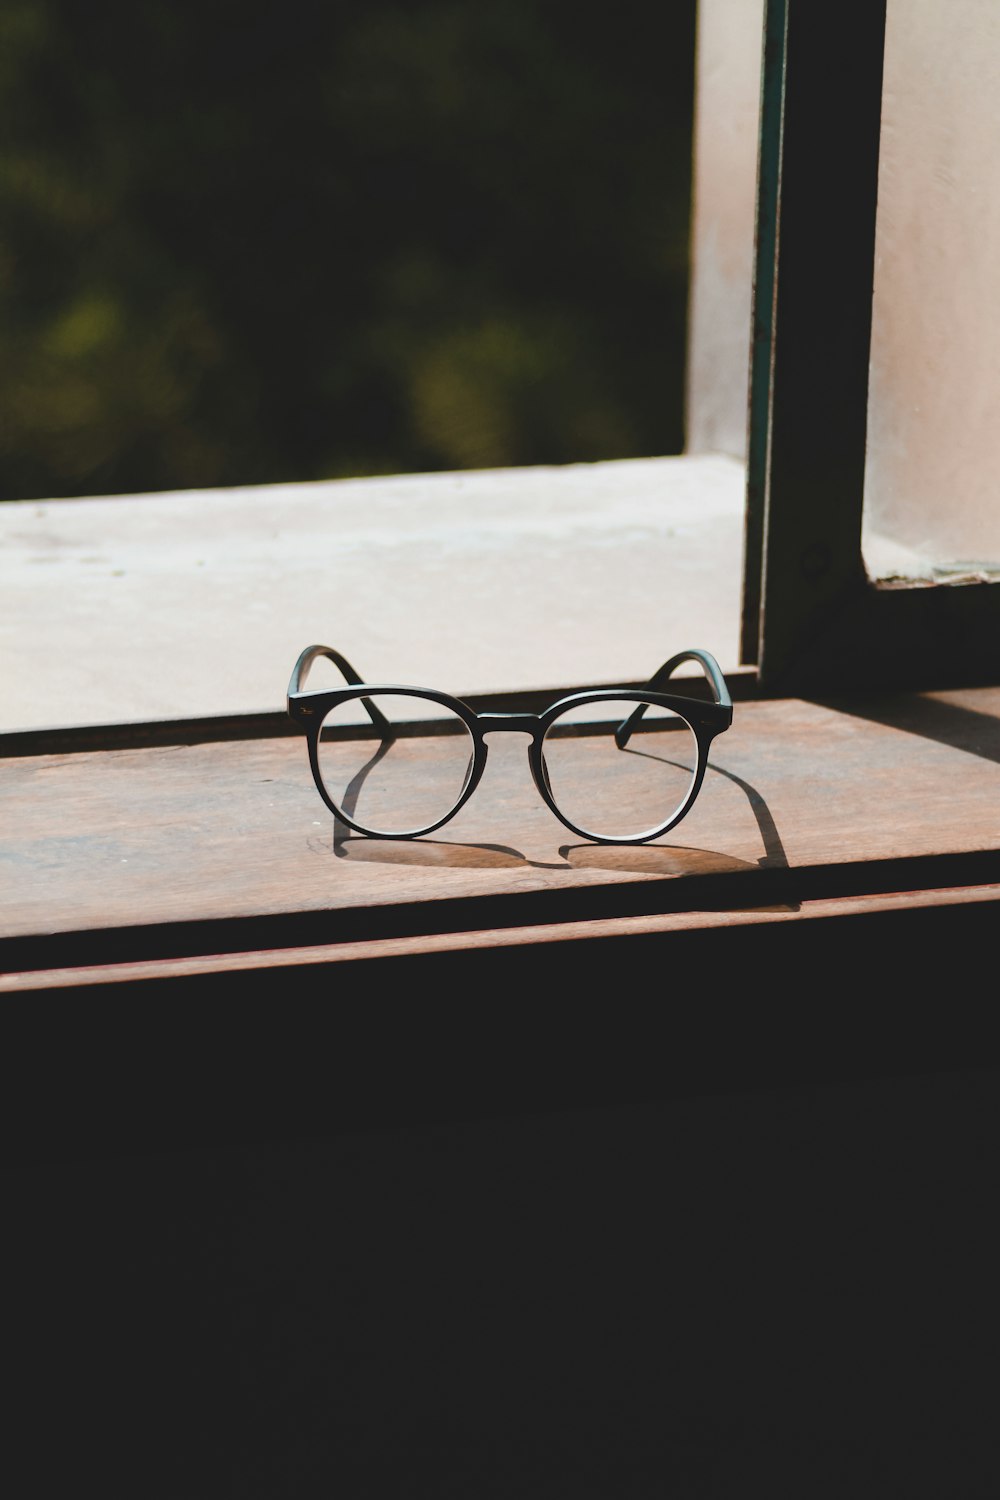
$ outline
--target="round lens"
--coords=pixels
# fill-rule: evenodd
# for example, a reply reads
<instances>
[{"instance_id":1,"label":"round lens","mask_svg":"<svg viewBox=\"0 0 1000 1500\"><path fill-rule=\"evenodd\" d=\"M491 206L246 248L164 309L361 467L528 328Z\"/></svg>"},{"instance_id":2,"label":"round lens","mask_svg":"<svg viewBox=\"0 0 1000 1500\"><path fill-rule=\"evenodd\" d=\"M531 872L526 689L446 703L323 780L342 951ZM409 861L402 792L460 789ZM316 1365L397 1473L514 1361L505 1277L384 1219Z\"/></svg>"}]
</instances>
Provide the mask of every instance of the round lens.
<instances>
[{"instance_id":1,"label":"round lens","mask_svg":"<svg viewBox=\"0 0 1000 1500\"><path fill-rule=\"evenodd\" d=\"M318 761L322 782L332 803L355 825L370 833L404 837L427 831L448 817L463 796L474 759L474 738L464 720L452 710L429 699L410 694L370 693L342 702L325 717L319 736ZM366 703L371 705L375 715L367 713Z\"/></svg>"},{"instance_id":2,"label":"round lens","mask_svg":"<svg viewBox=\"0 0 1000 1500\"><path fill-rule=\"evenodd\" d=\"M600 840L642 842L672 820L689 798L697 771L698 743L688 722L671 711L650 704L634 723L625 748L619 749L614 733L642 707L639 700L620 699L581 703L569 708L552 723L543 740L543 762L552 799L568 822L587 836Z\"/></svg>"}]
</instances>

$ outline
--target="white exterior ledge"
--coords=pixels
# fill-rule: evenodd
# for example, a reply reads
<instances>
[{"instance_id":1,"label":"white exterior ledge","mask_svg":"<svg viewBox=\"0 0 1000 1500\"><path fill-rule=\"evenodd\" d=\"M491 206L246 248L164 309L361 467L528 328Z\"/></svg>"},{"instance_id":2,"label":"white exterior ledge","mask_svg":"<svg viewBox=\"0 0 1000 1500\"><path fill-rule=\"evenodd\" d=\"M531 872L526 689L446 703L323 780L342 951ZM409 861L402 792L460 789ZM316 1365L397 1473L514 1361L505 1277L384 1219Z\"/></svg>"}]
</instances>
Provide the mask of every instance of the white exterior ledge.
<instances>
[{"instance_id":1,"label":"white exterior ledge","mask_svg":"<svg viewBox=\"0 0 1000 1500\"><path fill-rule=\"evenodd\" d=\"M3 731L281 709L290 670L301 647L316 641L337 647L370 679L434 686L459 694L642 679L679 648L707 646L727 671L737 668L744 472L741 461L719 456L685 456L551 467L482 471L0 505L0 697Z\"/></svg>"}]
</instances>

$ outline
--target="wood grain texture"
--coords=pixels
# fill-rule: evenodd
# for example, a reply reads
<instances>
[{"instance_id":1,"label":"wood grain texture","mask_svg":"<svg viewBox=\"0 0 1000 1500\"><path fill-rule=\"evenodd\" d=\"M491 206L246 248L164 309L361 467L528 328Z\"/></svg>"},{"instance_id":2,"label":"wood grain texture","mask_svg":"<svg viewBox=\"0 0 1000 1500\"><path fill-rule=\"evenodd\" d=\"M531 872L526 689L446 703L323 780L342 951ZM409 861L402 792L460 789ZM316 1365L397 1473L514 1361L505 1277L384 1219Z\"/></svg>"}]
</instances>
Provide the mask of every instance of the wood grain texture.
<instances>
[{"instance_id":1,"label":"wood grain texture","mask_svg":"<svg viewBox=\"0 0 1000 1500\"><path fill-rule=\"evenodd\" d=\"M1000 845L1000 688L820 703L794 699L741 703L732 729L717 742L701 798L687 819L656 845L619 848L575 841L541 803L532 785L520 736L493 736L484 782L462 813L435 836L415 841L339 840L312 784L302 740L288 738L24 758L0 762L0 853L3 875L0 964L4 969L167 956L166 935L184 928L188 954L345 941L700 909L753 909L772 901L899 887L991 881ZM71 951L67 936L90 934L96 949ZM435 746L427 740L428 776Z\"/></svg>"}]
</instances>

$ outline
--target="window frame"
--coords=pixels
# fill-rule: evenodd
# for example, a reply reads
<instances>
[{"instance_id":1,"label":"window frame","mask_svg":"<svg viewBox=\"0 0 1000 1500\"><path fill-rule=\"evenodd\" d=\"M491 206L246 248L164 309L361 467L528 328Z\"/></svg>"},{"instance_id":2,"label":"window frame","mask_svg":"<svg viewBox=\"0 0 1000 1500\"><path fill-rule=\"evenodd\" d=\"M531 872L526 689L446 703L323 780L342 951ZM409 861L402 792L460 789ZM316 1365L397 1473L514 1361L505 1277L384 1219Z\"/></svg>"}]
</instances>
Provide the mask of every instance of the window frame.
<instances>
[{"instance_id":1,"label":"window frame","mask_svg":"<svg viewBox=\"0 0 1000 1500\"><path fill-rule=\"evenodd\" d=\"M868 576L862 556L862 521L886 0L845 0L836 6L817 6L805 0L765 0L754 279L751 333L741 654L766 694L802 693L844 686L913 687L996 680L998 655L993 636L1000 610L1000 584L985 582L880 582Z\"/></svg>"}]
</instances>

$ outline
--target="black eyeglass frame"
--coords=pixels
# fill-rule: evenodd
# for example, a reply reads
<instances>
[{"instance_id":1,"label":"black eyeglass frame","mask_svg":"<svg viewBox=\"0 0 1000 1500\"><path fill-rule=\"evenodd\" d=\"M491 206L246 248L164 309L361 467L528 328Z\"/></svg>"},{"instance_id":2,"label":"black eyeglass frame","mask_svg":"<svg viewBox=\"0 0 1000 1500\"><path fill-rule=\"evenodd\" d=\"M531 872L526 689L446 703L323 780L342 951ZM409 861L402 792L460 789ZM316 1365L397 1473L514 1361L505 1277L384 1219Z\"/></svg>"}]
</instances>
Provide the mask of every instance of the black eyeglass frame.
<instances>
[{"instance_id":1,"label":"black eyeglass frame","mask_svg":"<svg viewBox=\"0 0 1000 1500\"><path fill-rule=\"evenodd\" d=\"M642 844L664 835L687 815L701 790L712 741L732 725L733 703L721 669L711 653L698 647L685 650L667 660L644 687L591 689L564 695L540 713L475 712L462 700L437 690L396 684L366 683L341 653L325 645L311 645L302 651L293 669L287 691L287 712L306 732L311 773L322 800L338 820L358 834L377 839L403 839L427 836L451 820L472 796L482 778L489 754L485 736L497 730L530 734L529 765L537 791L556 818L573 833L591 842L611 844ZM615 730L616 745L623 751L650 705L672 711L690 727L698 748L697 764L686 798L663 823L638 835L616 836L597 835L576 825L560 810L552 795L544 761L543 742L548 729L569 708L602 702L635 702L635 709ZM367 828L350 817L328 794L319 765L320 733L327 714L344 703L358 698L384 742L390 742L402 732L433 734L435 722L423 720L407 724L390 722L368 698L367 694L418 698L447 708L467 726L473 743L472 761L459 799L444 816L422 827L393 834ZM661 691L660 685L688 660L702 665L714 702ZM349 685L345 688L306 690L303 682L317 658L330 659Z\"/></svg>"}]
</instances>

